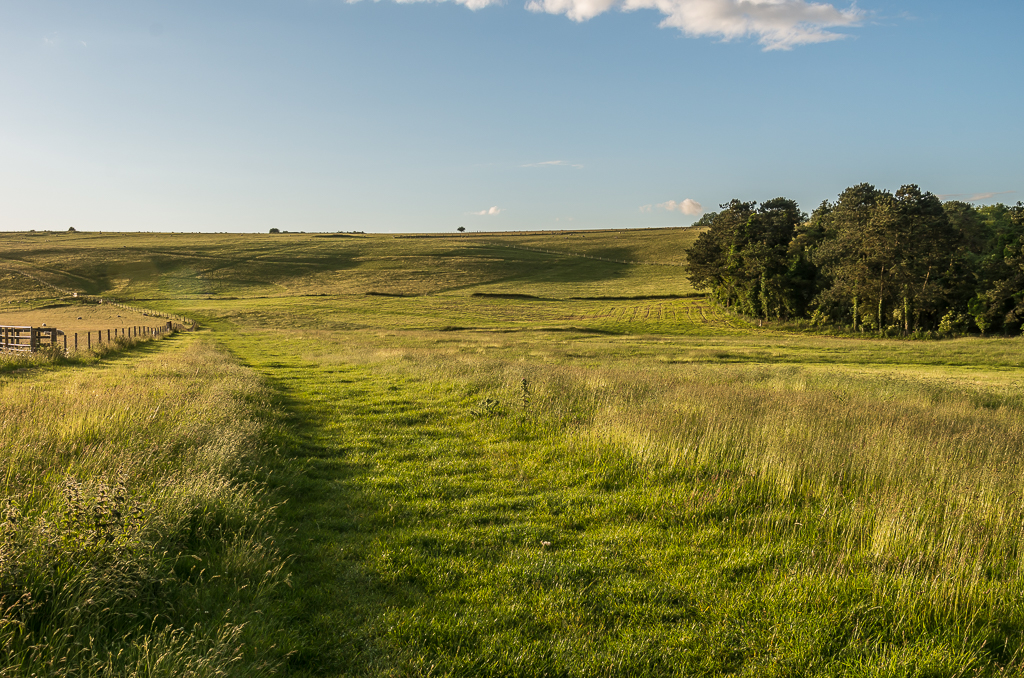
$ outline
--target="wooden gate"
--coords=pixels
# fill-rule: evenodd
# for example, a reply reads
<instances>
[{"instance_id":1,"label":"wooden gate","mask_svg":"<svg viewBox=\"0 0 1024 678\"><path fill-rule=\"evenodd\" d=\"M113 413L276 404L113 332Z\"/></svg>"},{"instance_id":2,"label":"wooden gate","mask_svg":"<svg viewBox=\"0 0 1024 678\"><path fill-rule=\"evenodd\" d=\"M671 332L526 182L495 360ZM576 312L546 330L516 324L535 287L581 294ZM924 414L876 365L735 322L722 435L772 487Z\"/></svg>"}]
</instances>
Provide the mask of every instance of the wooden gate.
<instances>
[{"instance_id":1,"label":"wooden gate","mask_svg":"<svg viewBox=\"0 0 1024 678\"><path fill-rule=\"evenodd\" d=\"M56 328L38 328L26 326L0 326L0 350L5 351L28 352L34 352L42 348L56 345L59 332Z\"/></svg>"}]
</instances>

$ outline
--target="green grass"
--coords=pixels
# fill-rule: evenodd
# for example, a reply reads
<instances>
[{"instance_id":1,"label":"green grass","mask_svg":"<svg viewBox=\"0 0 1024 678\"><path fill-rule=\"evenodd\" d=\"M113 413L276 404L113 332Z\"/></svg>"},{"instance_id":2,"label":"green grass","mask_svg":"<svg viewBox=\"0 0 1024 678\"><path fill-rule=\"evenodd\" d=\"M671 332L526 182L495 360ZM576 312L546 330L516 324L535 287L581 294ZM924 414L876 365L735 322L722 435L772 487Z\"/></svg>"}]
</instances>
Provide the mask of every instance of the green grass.
<instances>
[{"instance_id":1,"label":"green grass","mask_svg":"<svg viewBox=\"0 0 1024 678\"><path fill-rule=\"evenodd\" d=\"M292 658L294 670L311 675L862 675L987 673L1015 660L1024 620L1018 562L1020 392L995 375L987 386L964 389L966 381L934 379L930 368L914 376L794 363L665 362L654 350L635 351L632 340L575 335L556 345L544 338L480 333L451 340L446 333L408 333L385 342L353 332L297 338L283 332L232 332L231 348L269 378L296 418L288 445L297 474L283 480L285 521L299 526L296 592L287 599L291 625L312 643Z\"/></svg>"},{"instance_id":2,"label":"green grass","mask_svg":"<svg viewBox=\"0 0 1024 678\"><path fill-rule=\"evenodd\" d=\"M148 299L149 306L197 317L238 364L217 360L218 369L252 385L238 398L213 399L201 408L179 383L165 399L198 408L229 428L256 421L247 463L221 470L241 493L263 487L270 494L237 514L266 526L266 503L276 503L292 587L275 587L248 608L264 613L239 633L265 653L234 649L238 667L281 662L285 674L303 676L999 675L1019 672L1024 626L1022 559L1024 399L1024 338L900 341L812 336L755 328L694 295L678 266L691 232L668 230L637 233L471 234L427 238L279 236L21 235L5 251L10 263L61 286L79 280L83 290ZM98 410L95 445L133 431L138 419ZM270 470L266 484L253 484L252 464ZM32 305L33 291L2 299ZM508 249L510 243L557 253ZM583 256L646 262L622 264Z\"/></svg>"},{"instance_id":3,"label":"green grass","mask_svg":"<svg viewBox=\"0 0 1024 678\"><path fill-rule=\"evenodd\" d=\"M367 292L414 295L515 289L519 293L560 295L571 281L576 296L681 294L693 291L677 266L629 266L582 258L577 254L609 255L615 235L572 240L570 246L554 248L566 254L554 255L511 249L502 244L521 240L510 236L413 238L382 236L329 237L320 235L83 234L3 234L0 272L35 278L63 288L127 299L177 299L213 296L273 297L318 294L363 294ZM660 229L632 238L637 244L616 246L615 252L641 262L668 261L678 263L695 234L685 229Z\"/></svg>"},{"instance_id":4,"label":"green grass","mask_svg":"<svg viewBox=\"0 0 1024 678\"><path fill-rule=\"evenodd\" d=\"M284 582L283 558L276 545L277 525L261 481L264 431L272 422L262 384L199 336L180 336L135 346L129 354L106 354L100 364L38 365L15 374L0 375L0 420L4 513L0 536L0 675L135 676L268 675L279 663L286 636L262 614L272 590Z\"/></svg>"}]
</instances>

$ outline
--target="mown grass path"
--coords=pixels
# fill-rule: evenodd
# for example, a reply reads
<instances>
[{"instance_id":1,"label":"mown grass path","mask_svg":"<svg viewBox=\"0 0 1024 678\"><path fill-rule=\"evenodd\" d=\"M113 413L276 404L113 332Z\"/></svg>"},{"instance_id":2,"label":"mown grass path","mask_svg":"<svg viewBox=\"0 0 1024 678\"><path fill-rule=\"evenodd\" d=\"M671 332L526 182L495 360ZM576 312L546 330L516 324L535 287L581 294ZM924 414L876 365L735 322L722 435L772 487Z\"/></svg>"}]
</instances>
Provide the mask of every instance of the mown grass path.
<instances>
[{"instance_id":1,"label":"mown grass path","mask_svg":"<svg viewBox=\"0 0 1024 678\"><path fill-rule=\"evenodd\" d=\"M692 470L640 468L631 456L614 449L586 448L567 431L514 402L490 406L466 386L432 383L365 365L347 365L319 355L317 343L283 333L246 334L231 329L221 337L243 362L262 373L276 391L287 416L276 436L280 447L277 491L285 502L278 515L293 531L293 587L280 601L295 643L289 664L295 676L460 676L871 675L956 675L979 669L982 676L1013 660L1020 636L1018 604L957 612L907 572L887 571L866 558L837 563L816 527L820 512L814 505L773 503L758 483L741 477L706 477Z\"/></svg>"},{"instance_id":2,"label":"mown grass path","mask_svg":"<svg viewBox=\"0 0 1024 678\"><path fill-rule=\"evenodd\" d=\"M311 675L383 675L416 658L394 656L397 650L387 644L387 610L406 607L419 592L391 581L376 566L386 555L395 530L407 523L409 510L399 495L416 488L416 468L439 442L450 444L463 438L458 431L423 426L430 418L439 416L451 397L444 393L417 403L409 402L399 384L380 382L357 368L313 364L297 355L295 342L265 343L264 336L242 335L230 343L248 365L262 373L279 394L287 417L277 437L282 453L277 489L285 501L280 516L294 531L294 587L282 601L297 637L297 648L289 663L293 670Z\"/></svg>"},{"instance_id":3,"label":"mown grass path","mask_svg":"<svg viewBox=\"0 0 1024 678\"><path fill-rule=\"evenodd\" d=\"M311 675L662 675L670 673L680 646L665 634L694 609L688 594L665 584L663 559L678 560L679 552L642 553L645 540L659 541L659 529L628 518L635 502L613 487L607 470L561 467L552 443L516 424L516 439L488 440L489 426L471 413L476 401L453 388L439 390L393 377L380 378L364 368L318 364L302 359L297 343L268 343L263 336L242 336L229 342L247 364L266 375L291 416L280 436L283 453L279 490L287 501L279 515L294 528L294 589L284 601L300 647L291 660L292 669Z\"/></svg>"}]
</instances>

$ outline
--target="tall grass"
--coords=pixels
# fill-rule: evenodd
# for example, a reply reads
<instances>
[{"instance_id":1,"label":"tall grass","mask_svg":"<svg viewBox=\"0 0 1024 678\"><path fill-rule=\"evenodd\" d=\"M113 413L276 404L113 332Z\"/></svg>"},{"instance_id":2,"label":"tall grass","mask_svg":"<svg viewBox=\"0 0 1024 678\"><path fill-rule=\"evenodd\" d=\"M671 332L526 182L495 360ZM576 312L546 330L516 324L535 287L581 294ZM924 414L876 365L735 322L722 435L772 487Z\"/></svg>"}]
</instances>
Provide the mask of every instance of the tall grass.
<instances>
[{"instance_id":1,"label":"tall grass","mask_svg":"<svg viewBox=\"0 0 1024 678\"><path fill-rule=\"evenodd\" d=\"M730 483L746 481L758 496L781 505L815 503L824 517L816 529L841 540L829 542L841 559L860 553L888 566L909 567L922 574L972 586L981 578L1020 579L1023 516L1024 462L1019 455L1024 434L1024 405L1020 392L947 386L887 375L857 376L842 372L800 370L784 367L689 366L685 368L638 371L634 369L601 369L602 385L593 387L594 370L558 370L542 383L549 398L573 400L572 408L589 413L579 432L580 438L621 449L649 467L728 478Z\"/></svg>"},{"instance_id":2,"label":"tall grass","mask_svg":"<svg viewBox=\"0 0 1024 678\"><path fill-rule=\"evenodd\" d=\"M1024 609L1018 604L1024 591L1024 469L1024 395L1015 381L1000 378L988 383L981 371L927 370L914 374L852 366L666 362L662 356L640 354L627 342L582 350L571 343L541 342L486 336L432 343L425 337L386 347L351 340L336 358L415 376L429 383L459 383L482 396L488 410L503 409L505 416L492 419L497 437L521 438L523 428L560 438L572 453L562 463L591 465L607 475L609 486L672 487L657 491L730 521L732 526L767 545L798 542L807 552L801 563L822 582L868 575L878 595L927 613L932 622L970 629L979 618L1024 624Z\"/></svg>"},{"instance_id":3,"label":"tall grass","mask_svg":"<svg viewBox=\"0 0 1024 678\"><path fill-rule=\"evenodd\" d=\"M71 349L65 350L60 345L44 346L36 352L18 351L0 351L0 374L36 367L44 367L66 365L90 365L106 357L118 355L127 350L161 339L166 335L128 337L118 336L111 341L99 342L88 348Z\"/></svg>"},{"instance_id":4,"label":"tall grass","mask_svg":"<svg viewBox=\"0 0 1024 678\"><path fill-rule=\"evenodd\" d=\"M262 430L266 424L267 395L259 381L204 340L190 336L165 342L159 354L124 358L93 367L71 367L0 377L0 477L3 483L3 523L0 538L0 675L151 676L260 675L274 666L273 640L258 611L272 589L283 581L282 560L273 539L273 513L257 479Z\"/></svg>"}]
</instances>

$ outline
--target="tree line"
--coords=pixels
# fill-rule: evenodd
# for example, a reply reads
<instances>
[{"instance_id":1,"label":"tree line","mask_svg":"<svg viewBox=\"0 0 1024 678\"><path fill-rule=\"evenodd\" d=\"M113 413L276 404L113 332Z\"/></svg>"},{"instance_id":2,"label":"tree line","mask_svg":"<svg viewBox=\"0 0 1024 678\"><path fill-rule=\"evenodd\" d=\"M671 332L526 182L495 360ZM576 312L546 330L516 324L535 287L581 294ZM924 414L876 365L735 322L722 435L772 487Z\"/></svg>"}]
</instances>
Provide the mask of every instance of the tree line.
<instances>
[{"instance_id":1,"label":"tree line","mask_svg":"<svg viewBox=\"0 0 1024 678\"><path fill-rule=\"evenodd\" d=\"M946 336L975 331L982 333L1019 333L1024 322L1024 204L977 207L962 201L944 201L912 184L893 193L862 183L844 191L835 202L825 201L808 217L792 199L778 198L761 203L734 200L700 219L695 226L706 228L687 252L691 280L697 289L708 290L716 300L740 313L764 320L808 319L816 326L839 326L891 336L930 332Z\"/></svg>"}]
</instances>

